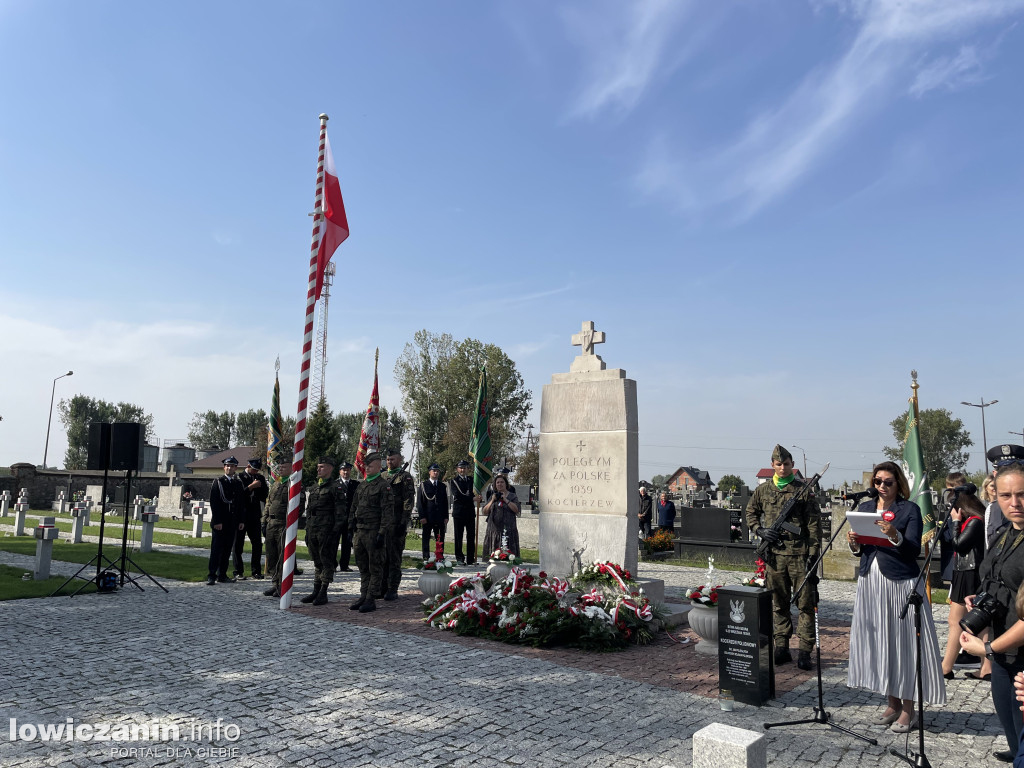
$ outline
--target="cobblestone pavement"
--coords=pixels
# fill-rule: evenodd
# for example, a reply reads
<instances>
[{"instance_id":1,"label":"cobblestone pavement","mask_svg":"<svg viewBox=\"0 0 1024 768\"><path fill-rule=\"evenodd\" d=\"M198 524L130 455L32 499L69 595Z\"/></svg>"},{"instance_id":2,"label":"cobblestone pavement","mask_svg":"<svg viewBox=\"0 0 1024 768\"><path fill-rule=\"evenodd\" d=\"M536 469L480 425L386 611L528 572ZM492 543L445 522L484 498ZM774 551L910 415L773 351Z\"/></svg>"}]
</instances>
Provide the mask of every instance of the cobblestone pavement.
<instances>
[{"instance_id":1,"label":"cobblestone pavement","mask_svg":"<svg viewBox=\"0 0 1024 768\"><path fill-rule=\"evenodd\" d=\"M3 766L212 764L238 766L586 766L690 766L693 732L716 721L761 732L763 723L810 717L817 698L816 677L783 668L794 684L769 705L722 712L706 688L686 681L709 676L707 658L664 637L653 646L606 654L523 649L423 628L413 570L404 582L401 599L365 616L345 609L357 591L357 574L339 574L327 606L278 611L277 601L261 595L265 580L213 586L164 581L169 593L154 589L0 603L0 710L0 762ZM853 598L853 584L823 581L821 613L830 663L824 670L824 703L839 725L879 739L876 747L820 724L767 731L770 764L780 766L895 766L887 747L905 748L908 739L867 723L879 711L880 695L848 689L842 647ZM927 714L926 749L932 766L995 765L990 752L1003 748L986 684L957 679L948 685L949 704ZM178 727L180 740L105 742L10 739L10 717L26 737L30 726L49 725L159 724ZM669 594L700 581L704 570L643 564L640 576L666 579ZM31 569L31 558L0 552L0 562ZM935 607L936 622L944 639L945 611ZM78 567L54 562L54 572L73 572ZM309 591L310 577L299 577L298 593Z\"/></svg>"}]
</instances>

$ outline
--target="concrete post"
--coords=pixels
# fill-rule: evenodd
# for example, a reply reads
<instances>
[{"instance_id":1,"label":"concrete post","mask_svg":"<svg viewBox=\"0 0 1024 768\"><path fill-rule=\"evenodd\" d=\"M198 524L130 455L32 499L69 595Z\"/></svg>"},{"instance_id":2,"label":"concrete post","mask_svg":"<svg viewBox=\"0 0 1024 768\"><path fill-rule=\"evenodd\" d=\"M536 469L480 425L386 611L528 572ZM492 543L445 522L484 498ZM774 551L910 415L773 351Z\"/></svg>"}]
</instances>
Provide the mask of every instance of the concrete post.
<instances>
[{"instance_id":1,"label":"concrete post","mask_svg":"<svg viewBox=\"0 0 1024 768\"><path fill-rule=\"evenodd\" d=\"M713 723L693 734L692 741L692 768L767 768L767 744L764 734L719 723Z\"/></svg>"},{"instance_id":2,"label":"concrete post","mask_svg":"<svg viewBox=\"0 0 1024 768\"><path fill-rule=\"evenodd\" d=\"M47 580L50 576L53 541L59 537L59 531L55 526L55 517L43 517L38 525L34 530L34 535L37 540L36 556L34 570L34 580Z\"/></svg>"},{"instance_id":3,"label":"concrete post","mask_svg":"<svg viewBox=\"0 0 1024 768\"><path fill-rule=\"evenodd\" d=\"M83 539L83 532L86 516L88 513L87 509L81 504L77 504L71 509L72 523L72 528L71 539L72 543L82 543Z\"/></svg>"},{"instance_id":4,"label":"concrete post","mask_svg":"<svg viewBox=\"0 0 1024 768\"><path fill-rule=\"evenodd\" d=\"M0 517L4 518L8 517L8 513L11 496L10 491L4 490L0 495Z\"/></svg>"},{"instance_id":5,"label":"concrete post","mask_svg":"<svg viewBox=\"0 0 1024 768\"><path fill-rule=\"evenodd\" d=\"M133 514L132 519L137 521L141 520L145 505L145 500L141 495L137 495L134 500L133 509Z\"/></svg>"},{"instance_id":6,"label":"concrete post","mask_svg":"<svg viewBox=\"0 0 1024 768\"><path fill-rule=\"evenodd\" d=\"M155 525L160 519L158 514L152 511L147 511L142 513L141 517L142 523L142 529L140 547L140 552L145 553L152 551L154 529Z\"/></svg>"},{"instance_id":7,"label":"concrete post","mask_svg":"<svg viewBox=\"0 0 1024 768\"><path fill-rule=\"evenodd\" d=\"M201 538L203 534L203 523L207 508L205 501L200 500L192 502L193 527L193 538Z\"/></svg>"},{"instance_id":8,"label":"concrete post","mask_svg":"<svg viewBox=\"0 0 1024 768\"><path fill-rule=\"evenodd\" d=\"M90 496L86 496L83 502L86 508L85 521L84 525L88 526L91 525L91 513L93 506L92 498Z\"/></svg>"}]
</instances>

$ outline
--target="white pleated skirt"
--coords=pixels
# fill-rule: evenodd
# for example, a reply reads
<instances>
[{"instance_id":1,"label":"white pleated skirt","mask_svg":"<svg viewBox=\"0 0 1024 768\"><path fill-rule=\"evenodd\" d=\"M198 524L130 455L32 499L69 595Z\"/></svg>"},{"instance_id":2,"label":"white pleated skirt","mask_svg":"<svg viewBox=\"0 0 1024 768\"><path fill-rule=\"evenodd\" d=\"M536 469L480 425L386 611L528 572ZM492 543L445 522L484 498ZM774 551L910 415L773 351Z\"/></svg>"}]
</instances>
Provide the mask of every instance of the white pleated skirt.
<instances>
[{"instance_id":1,"label":"white pleated skirt","mask_svg":"<svg viewBox=\"0 0 1024 768\"><path fill-rule=\"evenodd\" d=\"M913 605L902 620L898 616L917 579L894 581L881 574L876 558L870 566L869 574L858 579L851 630L848 686L862 688L901 699L917 700L915 619ZM940 655L929 603L926 599L922 607L922 671L925 702L929 705L944 705L946 701L945 681L942 676ZM924 594L923 582L919 591Z\"/></svg>"}]
</instances>

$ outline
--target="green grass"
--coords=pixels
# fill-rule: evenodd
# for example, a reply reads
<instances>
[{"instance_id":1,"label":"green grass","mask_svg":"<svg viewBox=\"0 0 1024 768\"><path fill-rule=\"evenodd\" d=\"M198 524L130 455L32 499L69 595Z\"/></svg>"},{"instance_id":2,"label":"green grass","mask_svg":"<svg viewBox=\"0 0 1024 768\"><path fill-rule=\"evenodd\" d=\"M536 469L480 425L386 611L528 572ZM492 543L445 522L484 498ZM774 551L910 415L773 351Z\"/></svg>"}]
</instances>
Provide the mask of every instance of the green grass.
<instances>
[{"instance_id":1,"label":"green grass","mask_svg":"<svg viewBox=\"0 0 1024 768\"><path fill-rule=\"evenodd\" d=\"M129 555L136 563L154 577L194 582L205 581L208 573L208 564L206 558L183 554L160 552L141 553L134 552ZM53 560L84 564L96 555L98 546L94 543L71 544L58 542L53 547ZM36 539L28 537L2 537L0 541L0 550L18 554L35 556ZM120 548L115 549L104 545L104 553L106 557L113 558L120 554Z\"/></svg>"},{"instance_id":2,"label":"green grass","mask_svg":"<svg viewBox=\"0 0 1024 768\"><path fill-rule=\"evenodd\" d=\"M66 577L52 576L46 580L23 579L24 569L0 564L0 601L44 597L50 596L66 581ZM65 586L59 594L68 595L83 586L81 581L76 581ZM82 593L97 592L95 583L85 584Z\"/></svg>"}]
</instances>

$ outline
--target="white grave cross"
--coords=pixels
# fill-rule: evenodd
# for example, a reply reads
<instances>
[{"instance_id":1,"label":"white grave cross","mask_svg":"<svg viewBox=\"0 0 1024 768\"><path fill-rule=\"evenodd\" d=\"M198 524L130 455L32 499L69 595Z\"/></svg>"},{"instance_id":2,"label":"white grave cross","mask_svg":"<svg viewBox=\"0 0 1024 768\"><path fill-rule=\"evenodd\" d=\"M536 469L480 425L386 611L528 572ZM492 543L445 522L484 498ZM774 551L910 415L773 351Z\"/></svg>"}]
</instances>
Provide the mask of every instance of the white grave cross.
<instances>
[{"instance_id":1,"label":"white grave cross","mask_svg":"<svg viewBox=\"0 0 1024 768\"><path fill-rule=\"evenodd\" d=\"M605 343L605 333L594 329L594 321L583 321L581 327L581 331L572 336L572 345L581 347L581 354L573 360L570 370L572 372L600 370L604 370L606 365L600 356L595 353L594 349L596 344Z\"/></svg>"}]
</instances>

